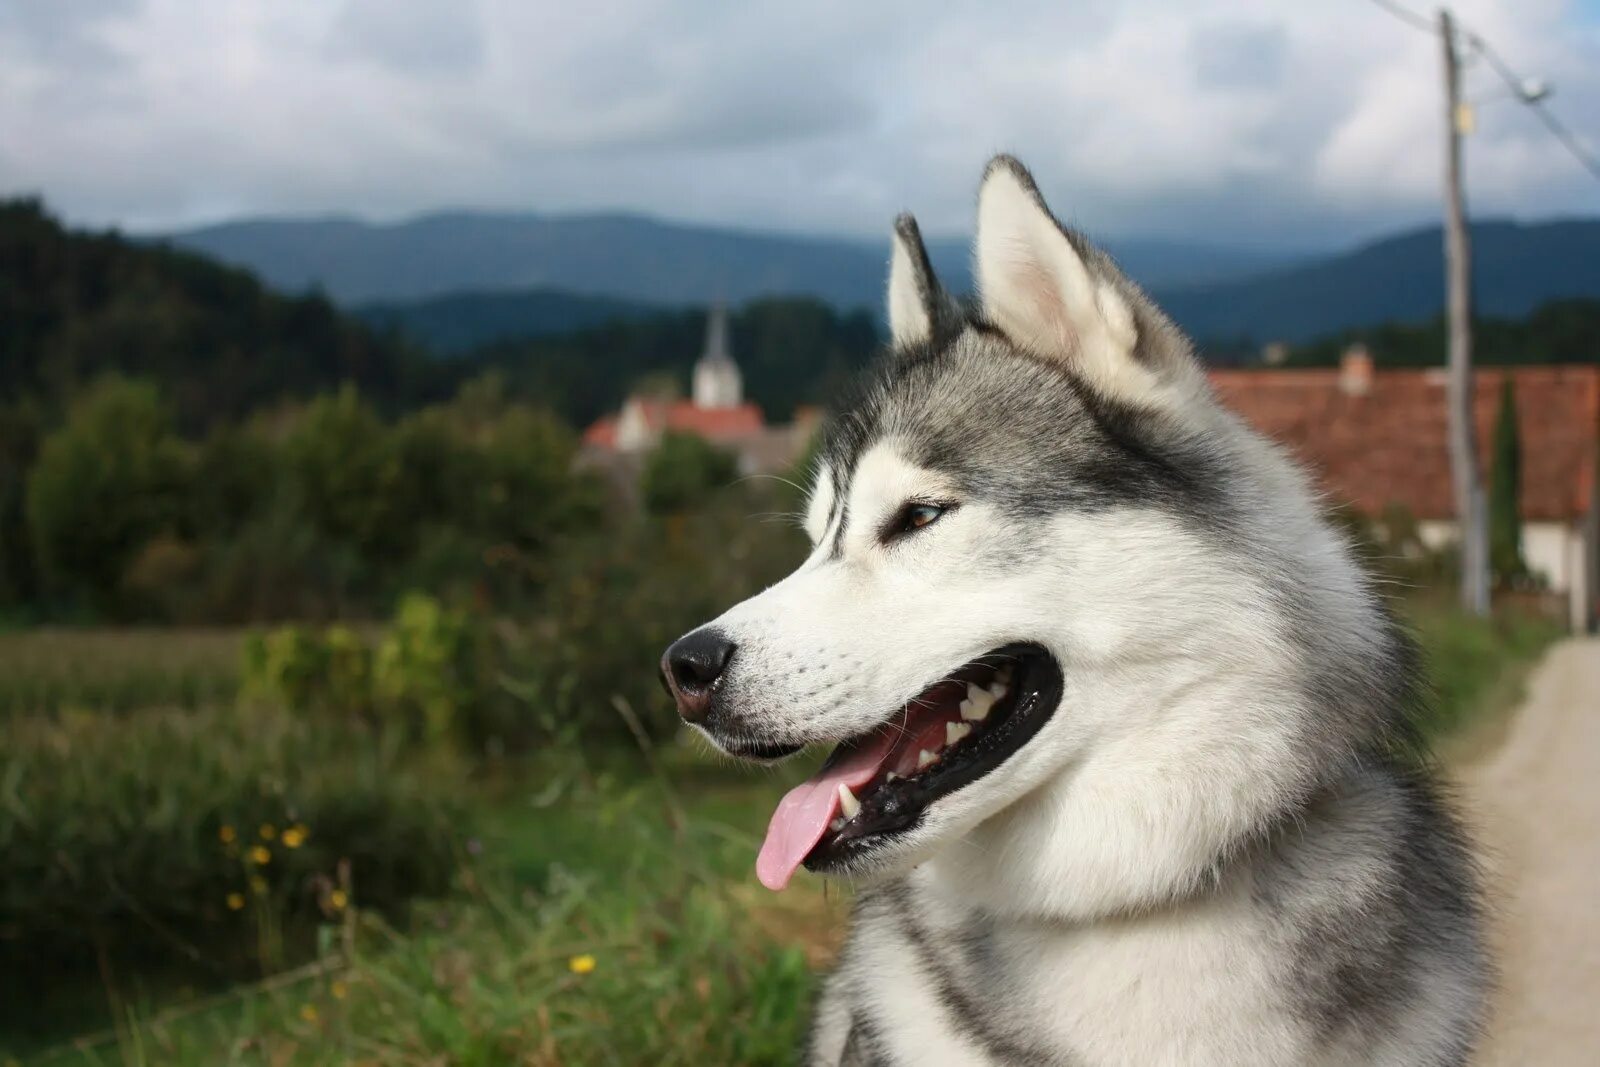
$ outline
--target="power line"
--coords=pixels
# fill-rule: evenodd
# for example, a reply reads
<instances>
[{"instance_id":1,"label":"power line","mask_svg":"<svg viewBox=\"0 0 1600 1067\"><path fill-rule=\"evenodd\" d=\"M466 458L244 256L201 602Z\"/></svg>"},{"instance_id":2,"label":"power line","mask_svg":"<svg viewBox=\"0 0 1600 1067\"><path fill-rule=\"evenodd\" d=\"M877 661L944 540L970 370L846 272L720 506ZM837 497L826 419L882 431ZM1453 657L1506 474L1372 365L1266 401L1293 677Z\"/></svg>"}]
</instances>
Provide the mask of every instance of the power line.
<instances>
[{"instance_id":1,"label":"power line","mask_svg":"<svg viewBox=\"0 0 1600 1067\"><path fill-rule=\"evenodd\" d=\"M1546 127L1593 177L1600 179L1600 162L1559 118L1545 107L1543 98L1535 95L1529 88L1530 82L1516 74L1502 56L1479 35L1470 32L1465 35L1468 42L1507 85L1518 99L1532 110Z\"/></svg>"},{"instance_id":2,"label":"power line","mask_svg":"<svg viewBox=\"0 0 1600 1067\"><path fill-rule=\"evenodd\" d=\"M1391 0L1371 0L1375 5L1413 28L1432 34L1436 32L1436 28L1432 20L1401 5Z\"/></svg>"},{"instance_id":3,"label":"power line","mask_svg":"<svg viewBox=\"0 0 1600 1067\"><path fill-rule=\"evenodd\" d=\"M1600 159L1584 145L1575 132L1546 107L1543 97L1529 90L1530 82L1518 76L1500 54L1479 34L1461 26L1462 38L1482 57L1511 90L1516 99L1530 109L1548 130L1593 177L1600 180ZM1431 19L1392 0L1370 0L1379 8L1413 29L1433 35L1439 31Z\"/></svg>"}]
</instances>

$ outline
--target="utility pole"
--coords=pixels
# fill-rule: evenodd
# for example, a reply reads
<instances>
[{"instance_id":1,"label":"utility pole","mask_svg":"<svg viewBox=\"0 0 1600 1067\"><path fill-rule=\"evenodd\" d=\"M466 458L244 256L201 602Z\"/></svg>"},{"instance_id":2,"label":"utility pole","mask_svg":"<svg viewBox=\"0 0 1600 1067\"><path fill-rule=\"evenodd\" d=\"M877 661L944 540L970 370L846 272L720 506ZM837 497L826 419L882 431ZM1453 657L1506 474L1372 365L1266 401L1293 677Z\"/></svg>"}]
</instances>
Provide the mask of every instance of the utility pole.
<instances>
[{"instance_id":1,"label":"utility pole","mask_svg":"<svg viewBox=\"0 0 1600 1067\"><path fill-rule=\"evenodd\" d=\"M1463 608L1474 615L1487 615L1489 610L1489 572L1486 498L1478 458L1472 363L1472 326L1470 240L1465 218L1462 185L1462 105L1460 89L1460 62L1453 19L1448 9L1439 10L1438 30L1442 48L1445 83L1446 155L1444 177L1448 347L1447 408L1450 461L1460 535L1461 599Z\"/></svg>"}]
</instances>

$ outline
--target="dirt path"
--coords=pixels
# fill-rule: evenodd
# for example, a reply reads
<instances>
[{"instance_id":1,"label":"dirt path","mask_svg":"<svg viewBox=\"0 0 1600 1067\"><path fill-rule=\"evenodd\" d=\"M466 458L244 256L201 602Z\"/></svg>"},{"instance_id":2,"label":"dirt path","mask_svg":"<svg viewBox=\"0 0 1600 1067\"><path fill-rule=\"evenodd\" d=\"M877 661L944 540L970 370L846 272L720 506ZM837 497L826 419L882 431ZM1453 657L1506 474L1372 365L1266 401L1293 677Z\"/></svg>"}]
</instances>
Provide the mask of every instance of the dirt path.
<instances>
[{"instance_id":1,"label":"dirt path","mask_svg":"<svg viewBox=\"0 0 1600 1067\"><path fill-rule=\"evenodd\" d=\"M1481 1065L1600 1065L1600 639L1570 640L1554 648L1530 679L1527 698L1496 747L1456 770L1469 816L1475 823L1489 877L1495 943L1504 976Z\"/></svg>"}]
</instances>

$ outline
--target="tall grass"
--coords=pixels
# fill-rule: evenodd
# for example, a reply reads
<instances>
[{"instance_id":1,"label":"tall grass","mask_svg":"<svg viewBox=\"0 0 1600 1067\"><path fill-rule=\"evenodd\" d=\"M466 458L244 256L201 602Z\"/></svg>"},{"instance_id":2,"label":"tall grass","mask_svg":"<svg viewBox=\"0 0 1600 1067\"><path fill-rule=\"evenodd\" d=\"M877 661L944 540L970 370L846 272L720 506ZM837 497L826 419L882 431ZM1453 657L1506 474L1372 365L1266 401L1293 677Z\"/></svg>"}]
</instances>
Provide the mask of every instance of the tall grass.
<instances>
[{"instance_id":1,"label":"tall grass","mask_svg":"<svg viewBox=\"0 0 1600 1067\"><path fill-rule=\"evenodd\" d=\"M549 760L516 776L533 784L486 783L480 832L457 872L457 895L419 910L404 931L369 912L353 912L349 937L330 936L320 965L226 998L134 1015L91 1045L69 1045L30 1062L206 1065L218 1063L539 1065L772 1064L792 1062L809 1009L815 963L827 958L843 925L844 903L807 884L777 898L757 888L750 871L759 829L780 787L770 781L729 780L722 770L695 760L674 760L658 779L642 765L612 758L609 771Z\"/></svg>"},{"instance_id":2,"label":"tall grass","mask_svg":"<svg viewBox=\"0 0 1600 1067\"><path fill-rule=\"evenodd\" d=\"M130 989L126 969L89 979L77 1040L21 1047L0 1031L0 1059L29 1052L29 1064L310 1064L491 1065L771 1064L792 1062L809 1010L816 968L828 960L845 926L846 901L804 878L781 896L761 891L750 873L760 833L783 787L807 768L757 775L712 762L671 742L655 748L648 730L621 730L643 749L567 743L509 761L480 760L469 777L424 751L362 771L376 752L360 733L326 734L327 717L229 705L116 717L66 711L7 723L8 752L0 753L0 808L14 801L20 780L50 783L33 794L34 826L50 828L24 856L46 871L61 841L91 840L94 846L67 854L116 856L121 879L168 879L174 856L240 861L217 845L220 826L304 820L324 847L342 806L404 829L458 804L447 867L429 884L396 889L434 893L407 912L368 907L382 876L358 875L349 908L328 909L326 873L353 845L313 856L295 877L281 867L273 891L299 895L306 956L276 958L283 970L222 992ZM1512 705L1527 671L1561 628L1528 612L1470 620L1443 602L1415 598L1400 609L1419 637L1436 697L1424 727L1434 739L1450 738ZM166 653L194 668L237 662L236 637L165 652L158 635L135 631L126 646L92 631L50 644L61 677L109 677ZM192 897L208 952L265 955L251 939L271 930L227 905L229 892L248 893L248 869L223 865L193 882ZM224 758L245 769L239 791L195 789ZM47 643L21 635L0 639L0 662L22 664ZM293 778L303 786L293 811L254 786ZM71 921L40 920L12 907L12 929L67 929ZM384 854L405 857L404 832L357 833L355 840L400 841ZM23 896L42 916L54 905L51 891ZM162 683L101 705L126 710ZM271 738L286 731L307 746L282 751ZM616 714L631 707L606 707L598 695L588 714ZM65 681L63 708L83 706ZM544 690L529 686L530 706Z\"/></svg>"},{"instance_id":3,"label":"tall grass","mask_svg":"<svg viewBox=\"0 0 1600 1067\"><path fill-rule=\"evenodd\" d=\"M193 709L231 701L238 688L242 630L223 628L197 629L151 628L117 629L44 628L0 634L0 717L74 709L121 713L144 707L172 707Z\"/></svg>"}]
</instances>

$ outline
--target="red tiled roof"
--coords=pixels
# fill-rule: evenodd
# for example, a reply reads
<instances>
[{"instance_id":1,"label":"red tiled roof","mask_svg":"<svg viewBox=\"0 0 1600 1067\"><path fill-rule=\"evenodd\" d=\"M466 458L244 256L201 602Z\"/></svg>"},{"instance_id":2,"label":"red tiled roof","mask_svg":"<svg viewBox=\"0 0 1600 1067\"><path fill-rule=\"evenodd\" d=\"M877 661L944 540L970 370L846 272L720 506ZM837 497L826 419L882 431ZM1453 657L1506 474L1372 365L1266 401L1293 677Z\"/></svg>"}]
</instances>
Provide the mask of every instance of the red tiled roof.
<instances>
[{"instance_id":1,"label":"red tiled roof","mask_svg":"<svg viewBox=\"0 0 1600 1067\"><path fill-rule=\"evenodd\" d=\"M1442 370L1373 370L1366 393L1342 390L1339 369L1212 370L1209 376L1219 398L1257 430L1291 449L1311 470L1327 492L1374 514L1391 504L1402 504L1420 519L1449 519L1455 516L1446 438L1445 376ZM1600 452L1600 366L1535 366L1478 369L1474 377L1478 443L1486 480L1503 381L1510 376L1516 397L1522 461L1522 513L1525 520L1572 520L1586 513L1595 484L1597 456Z\"/></svg>"},{"instance_id":2,"label":"red tiled roof","mask_svg":"<svg viewBox=\"0 0 1600 1067\"><path fill-rule=\"evenodd\" d=\"M759 433L765 424L761 409L752 402L729 408L701 408L686 400L672 401L642 399L636 401L641 407L647 423L652 430L691 433L717 443L734 443ZM608 414L592 424L584 431L583 442L587 445L609 448L615 447L618 416Z\"/></svg>"},{"instance_id":3,"label":"red tiled roof","mask_svg":"<svg viewBox=\"0 0 1600 1067\"><path fill-rule=\"evenodd\" d=\"M612 448L615 444L617 417L613 415L606 415L598 419L587 427L582 436L583 445L604 448Z\"/></svg>"}]
</instances>

